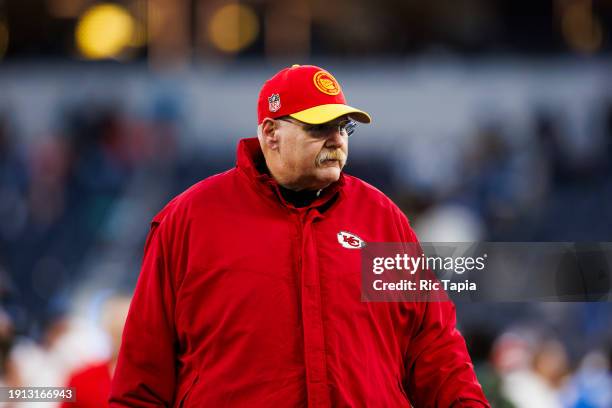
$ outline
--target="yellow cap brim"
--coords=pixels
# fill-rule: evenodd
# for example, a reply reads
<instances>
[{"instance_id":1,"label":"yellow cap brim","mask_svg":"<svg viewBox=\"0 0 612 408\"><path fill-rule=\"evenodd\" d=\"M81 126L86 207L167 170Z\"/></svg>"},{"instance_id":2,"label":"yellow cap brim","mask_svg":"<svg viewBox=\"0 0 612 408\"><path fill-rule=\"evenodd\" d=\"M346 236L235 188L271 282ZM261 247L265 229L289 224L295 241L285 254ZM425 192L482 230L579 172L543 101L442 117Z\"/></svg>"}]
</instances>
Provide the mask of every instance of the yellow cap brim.
<instances>
[{"instance_id":1,"label":"yellow cap brim","mask_svg":"<svg viewBox=\"0 0 612 408\"><path fill-rule=\"evenodd\" d=\"M290 116L302 122L310 124L322 124L333 120L343 115L347 115L354 120L363 123L371 123L371 118L369 114L365 112L350 106L342 104L325 104L314 107L289 115Z\"/></svg>"}]
</instances>

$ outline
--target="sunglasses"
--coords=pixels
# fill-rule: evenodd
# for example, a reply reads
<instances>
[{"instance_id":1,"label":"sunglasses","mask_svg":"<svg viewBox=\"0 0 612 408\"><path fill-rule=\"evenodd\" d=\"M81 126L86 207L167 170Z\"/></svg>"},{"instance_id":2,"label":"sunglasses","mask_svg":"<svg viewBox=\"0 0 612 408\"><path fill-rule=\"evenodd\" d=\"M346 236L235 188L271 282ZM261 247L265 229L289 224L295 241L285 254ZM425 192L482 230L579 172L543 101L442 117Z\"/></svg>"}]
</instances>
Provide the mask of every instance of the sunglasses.
<instances>
[{"instance_id":1,"label":"sunglasses","mask_svg":"<svg viewBox=\"0 0 612 408\"><path fill-rule=\"evenodd\" d=\"M310 124L304 123L287 116L278 118L277 120L288 122L301 127L305 131L315 138L326 138L331 133L338 131L342 134L345 134L350 137L354 132L357 126L357 122L349 119L336 123Z\"/></svg>"}]
</instances>

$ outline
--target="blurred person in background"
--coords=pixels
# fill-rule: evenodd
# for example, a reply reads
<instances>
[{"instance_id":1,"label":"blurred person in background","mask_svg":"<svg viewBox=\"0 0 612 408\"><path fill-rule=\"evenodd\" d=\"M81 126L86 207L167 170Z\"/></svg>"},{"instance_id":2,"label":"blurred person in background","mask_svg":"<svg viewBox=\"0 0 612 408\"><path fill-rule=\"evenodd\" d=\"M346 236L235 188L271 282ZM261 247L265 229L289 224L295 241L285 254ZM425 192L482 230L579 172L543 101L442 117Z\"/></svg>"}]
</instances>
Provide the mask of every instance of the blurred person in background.
<instances>
[{"instance_id":1,"label":"blurred person in background","mask_svg":"<svg viewBox=\"0 0 612 408\"><path fill-rule=\"evenodd\" d=\"M490 328L486 330L485 326L476 326L462 331L466 339L470 354L472 358L477 376L492 407L499 408L516 408L506 397L503 392L502 385L502 379L494 364L492 357L492 351L493 345L496 339L495 333Z\"/></svg>"},{"instance_id":2,"label":"blurred person in background","mask_svg":"<svg viewBox=\"0 0 612 408\"><path fill-rule=\"evenodd\" d=\"M553 338L545 338L536 330L529 328L521 328L505 332L495 342L492 357L493 363L502 380L502 391L505 397L517 408L562 408L562 390L569 376L568 358L565 348L562 343Z\"/></svg>"},{"instance_id":3,"label":"blurred person in background","mask_svg":"<svg viewBox=\"0 0 612 408\"><path fill-rule=\"evenodd\" d=\"M564 402L563 406L570 408L607 408L612 407L612 348L609 344L608 348L595 349L587 353L581 360L578 369L575 374L570 380L563 392Z\"/></svg>"},{"instance_id":4,"label":"blurred person in background","mask_svg":"<svg viewBox=\"0 0 612 408\"><path fill-rule=\"evenodd\" d=\"M100 343L96 327L88 321L70 315L64 307L59 306L55 309L51 310L45 318L40 338L35 339L27 336L21 336L16 339L9 355L9 359L12 363L11 367L15 370L14 378L18 378L22 387L60 387L65 385L71 373L75 370L94 361L98 361L106 352ZM23 407L38 406L40 403L24 401L18 404ZM60 406L55 402L45 402L45 406L50 407Z\"/></svg>"},{"instance_id":5,"label":"blurred person in background","mask_svg":"<svg viewBox=\"0 0 612 408\"><path fill-rule=\"evenodd\" d=\"M258 106L258 138L240 140L236 168L204 180L174 199L154 218L146 245L143 266L126 324L110 398L112 407L145 406L312 406L352 405L471 407L489 407L474 373L464 340L455 327L455 308L451 302L373 303L361 302L360 250L366 242L418 242L404 214L380 191L360 180L342 172L348 153L348 138L357 122L370 123L370 115L348 105L336 79L321 67L295 65L277 72L260 90Z\"/></svg>"},{"instance_id":6,"label":"blurred person in background","mask_svg":"<svg viewBox=\"0 0 612 408\"><path fill-rule=\"evenodd\" d=\"M15 339L14 326L8 314L2 309L0 309L0 385L6 387L16 387L21 385L21 380L15 366L15 362L11 360L11 351L14 345Z\"/></svg>"},{"instance_id":7,"label":"blurred person in background","mask_svg":"<svg viewBox=\"0 0 612 408\"><path fill-rule=\"evenodd\" d=\"M76 402L64 402L61 408L96 408L107 407L111 386L111 378L114 371L121 342L121 337L130 302L130 298L126 296L113 296L105 303L102 318L102 325L108 335L110 343L110 358L88 364L72 373L66 387L75 387L76 397Z\"/></svg>"},{"instance_id":8,"label":"blurred person in background","mask_svg":"<svg viewBox=\"0 0 612 408\"><path fill-rule=\"evenodd\" d=\"M15 339L14 325L10 317L4 309L0 308L0 387L18 387L23 386L22 382L16 367L15 363L11 357L11 351L14 345ZM15 407L14 403L6 401L0 401L0 407L4 408Z\"/></svg>"}]
</instances>

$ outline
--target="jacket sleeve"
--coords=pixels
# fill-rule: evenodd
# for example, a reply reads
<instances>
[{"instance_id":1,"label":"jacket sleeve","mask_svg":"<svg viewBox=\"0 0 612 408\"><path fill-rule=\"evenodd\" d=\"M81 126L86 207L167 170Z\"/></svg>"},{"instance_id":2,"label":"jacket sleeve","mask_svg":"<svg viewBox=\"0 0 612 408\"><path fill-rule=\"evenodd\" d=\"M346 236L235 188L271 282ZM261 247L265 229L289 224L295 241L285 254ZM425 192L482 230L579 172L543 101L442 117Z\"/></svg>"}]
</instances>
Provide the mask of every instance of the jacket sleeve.
<instances>
[{"instance_id":1,"label":"jacket sleeve","mask_svg":"<svg viewBox=\"0 0 612 408\"><path fill-rule=\"evenodd\" d=\"M427 407L447 407L458 408L471 407L475 408L490 407L478 382L463 338L455 327L455 306L449 301L444 302L423 302L423 316L421 325L410 343L409 349L406 354L405 365L407 378L406 387L412 403L416 408Z\"/></svg>"},{"instance_id":2,"label":"jacket sleeve","mask_svg":"<svg viewBox=\"0 0 612 408\"><path fill-rule=\"evenodd\" d=\"M111 388L110 407L147 407L172 406L175 391L176 373L175 353L176 339L174 321L174 310L175 298L173 285L161 231L157 216L153 221L145 246L145 251L141 270L124 329L121 346Z\"/></svg>"},{"instance_id":3,"label":"jacket sleeve","mask_svg":"<svg viewBox=\"0 0 612 408\"><path fill-rule=\"evenodd\" d=\"M472 362L462 335L456 328L456 316L454 304L450 301L416 302L416 307L420 309L421 320L409 342L404 361L406 375L404 386L413 406L417 408L435 407L444 408L491 408L475 375ZM419 242L402 213L401 229L408 242Z\"/></svg>"}]
</instances>

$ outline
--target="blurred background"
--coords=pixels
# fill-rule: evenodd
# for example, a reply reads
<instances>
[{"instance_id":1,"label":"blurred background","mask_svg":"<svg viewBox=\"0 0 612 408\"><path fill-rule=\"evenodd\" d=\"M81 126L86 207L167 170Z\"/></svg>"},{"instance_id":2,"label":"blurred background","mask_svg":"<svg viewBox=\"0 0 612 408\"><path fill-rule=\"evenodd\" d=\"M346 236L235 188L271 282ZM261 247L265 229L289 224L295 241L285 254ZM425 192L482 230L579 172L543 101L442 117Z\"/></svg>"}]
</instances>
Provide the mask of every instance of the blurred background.
<instances>
[{"instance_id":1,"label":"blurred background","mask_svg":"<svg viewBox=\"0 0 612 408\"><path fill-rule=\"evenodd\" d=\"M337 0L235 1L215 0L0 0L0 374L3 385L73 385L96 406L104 398L127 305L136 281L149 221L169 199L199 180L233 166L238 139L256 136L256 100L261 83L286 65L313 63L327 68L339 80L350 103L372 113L374 124L360 127L350 141L351 153L347 171L377 186L403 208L422 241L612 241L612 0L540 0L529 2L506 0ZM612 303L502 303L457 304L458 321L486 392L494 407L612 407Z\"/></svg>"}]
</instances>

